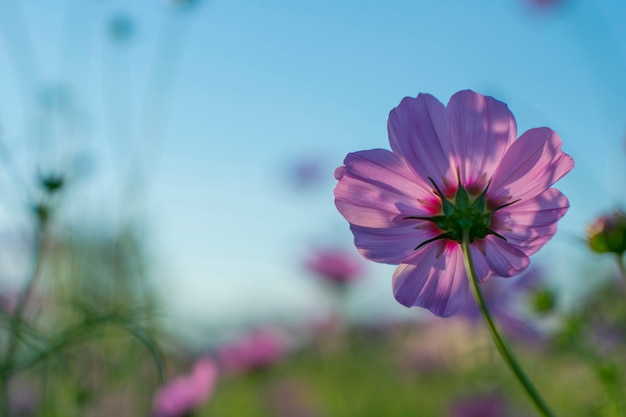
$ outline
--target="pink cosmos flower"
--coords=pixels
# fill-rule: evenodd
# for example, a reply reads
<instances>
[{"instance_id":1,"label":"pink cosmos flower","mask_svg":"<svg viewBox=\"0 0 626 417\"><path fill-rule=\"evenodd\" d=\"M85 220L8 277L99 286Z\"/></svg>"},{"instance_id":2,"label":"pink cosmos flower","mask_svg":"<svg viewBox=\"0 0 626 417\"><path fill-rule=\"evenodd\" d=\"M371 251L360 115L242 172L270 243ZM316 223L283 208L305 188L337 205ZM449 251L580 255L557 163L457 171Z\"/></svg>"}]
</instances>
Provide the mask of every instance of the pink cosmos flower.
<instances>
[{"instance_id":1,"label":"pink cosmos flower","mask_svg":"<svg viewBox=\"0 0 626 417\"><path fill-rule=\"evenodd\" d=\"M202 358L197 361L193 367L192 371L189 375L177 377L157 391L153 400L153 417L180 417L184 416L191 411L199 407L208 400L214 389L217 381L218 373L218 369L215 363L209 358Z\"/></svg>"},{"instance_id":2,"label":"pink cosmos flower","mask_svg":"<svg viewBox=\"0 0 626 417\"><path fill-rule=\"evenodd\" d=\"M405 306L421 306L442 317L452 316L462 307L469 287L460 243L466 229L469 235L470 250L479 280L483 281L492 275L510 277L524 270L529 264L529 257L549 241L556 231L556 223L567 211L570 203L561 192L550 186L572 169L574 160L561 151L561 139L549 128L533 128L516 139L516 122L506 104L466 89L454 94L446 107L431 95L421 94L416 98L405 98L389 115L388 128L391 150L376 149L350 153L336 172L335 205L350 224L357 248L363 256L373 261L399 265L393 276L393 291L396 299Z\"/></svg>"},{"instance_id":3,"label":"pink cosmos flower","mask_svg":"<svg viewBox=\"0 0 626 417\"><path fill-rule=\"evenodd\" d=\"M314 250L310 257L306 261L306 265L309 270L313 272L321 278L331 283L342 285L352 282L360 278L362 273L362 268L361 261L356 253L352 253L342 249L320 249Z\"/></svg>"},{"instance_id":4,"label":"pink cosmos flower","mask_svg":"<svg viewBox=\"0 0 626 417\"><path fill-rule=\"evenodd\" d=\"M218 349L216 355L221 366L227 371L233 373L240 373L247 371L259 369L267 367L277 362L285 356L287 352L287 343L283 335L272 329L263 329L254 331L242 337L234 342L224 345Z\"/></svg>"}]
</instances>

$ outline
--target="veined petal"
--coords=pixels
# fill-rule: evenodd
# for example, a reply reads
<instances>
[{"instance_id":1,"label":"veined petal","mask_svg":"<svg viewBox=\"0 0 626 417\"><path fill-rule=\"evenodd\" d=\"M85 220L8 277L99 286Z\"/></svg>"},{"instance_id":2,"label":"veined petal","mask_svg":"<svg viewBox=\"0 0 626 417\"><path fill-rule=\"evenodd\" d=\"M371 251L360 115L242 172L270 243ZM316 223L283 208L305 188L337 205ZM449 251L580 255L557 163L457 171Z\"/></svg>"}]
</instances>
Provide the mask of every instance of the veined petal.
<instances>
[{"instance_id":1,"label":"veined petal","mask_svg":"<svg viewBox=\"0 0 626 417\"><path fill-rule=\"evenodd\" d=\"M440 204L438 198L433 194L430 186L426 185L424 181L409 169L403 158L389 151L381 149L376 149L348 154L344 161L345 165L338 168L335 173L338 183L334 191L336 208L351 224L370 228L383 227L391 227L403 223L406 216L430 216L438 211Z\"/></svg>"},{"instance_id":2,"label":"veined petal","mask_svg":"<svg viewBox=\"0 0 626 417\"><path fill-rule=\"evenodd\" d=\"M445 193L448 186L456 187L456 174L449 150L449 124L445 106L430 94L419 94L417 98L405 97L399 105L390 112L388 122L388 131L390 144L393 152L405 158L412 169L423 179L430 177L434 179Z\"/></svg>"},{"instance_id":3,"label":"veined petal","mask_svg":"<svg viewBox=\"0 0 626 417\"><path fill-rule=\"evenodd\" d=\"M509 277L519 273L528 267L530 260L526 254L510 243L494 235L489 235L480 242L482 246L481 252L494 274L504 277Z\"/></svg>"},{"instance_id":4,"label":"veined petal","mask_svg":"<svg viewBox=\"0 0 626 417\"><path fill-rule=\"evenodd\" d=\"M495 212L492 221L493 229L506 238L509 243L516 246L529 256L533 254L549 241L556 232L557 228L557 221L565 215L569 207L568 198L555 188L550 188L531 199L519 202Z\"/></svg>"},{"instance_id":5,"label":"veined petal","mask_svg":"<svg viewBox=\"0 0 626 417\"><path fill-rule=\"evenodd\" d=\"M384 228L369 228L351 225L351 230L354 236L354 242L362 256L373 261L392 264L406 263L415 256L416 252L415 248L421 243L442 233L432 223L427 221L412 222L407 222L407 226Z\"/></svg>"},{"instance_id":6,"label":"veined petal","mask_svg":"<svg viewBox=\"0 0 626 417\"><path fill-rule=\"evenodd\" d=\"M471 244L470 247L470 252L473 261L474 267L477 277L480 282L484 282L492 275L492 271L483 254L478 244Z\"/></svg>"},{"instance_id":7,"label":"veined petal","mask_svg":"<svg viewBox=\"0 0 626 417\"><path fill-rule=\"evenodd\" d=\"M469 90L457 92L452 96L447 107L451 130L450 138L452 151L459 170L462 184L469 190L479 192L484 189L507 150L516 139L516 124L515 119L505 103Z\"/></svg>"},{"instance_id":8,"label":"veined petal","mask_svg":"<svg viewBox=\"0 0 626 417\"><path fill-rule=\"evenodd\" d=\"M492 204L497 205L520 199L529 199L543 192L573 168L574 164L573 159L561 150L561 140L555 132L548 128L536 128L527 131L511 145L495 172L488 197Z\"/></svg>"},{"instance_id":9,"label":"veined petal","mask_svg":"<svg viewBox=\"0 0 626 417\"><path fill-rule=\"evenodd\" d=\"M417 306L427 308L436 315L442 317L448 317L454 315L465 304L468 290L468 280L465 271L461 249L457 242L441 241L429 244L423 248L410 264L400 264L394 273L392 283L395 299L406 307Z\"/></svg>"}]
</instances>

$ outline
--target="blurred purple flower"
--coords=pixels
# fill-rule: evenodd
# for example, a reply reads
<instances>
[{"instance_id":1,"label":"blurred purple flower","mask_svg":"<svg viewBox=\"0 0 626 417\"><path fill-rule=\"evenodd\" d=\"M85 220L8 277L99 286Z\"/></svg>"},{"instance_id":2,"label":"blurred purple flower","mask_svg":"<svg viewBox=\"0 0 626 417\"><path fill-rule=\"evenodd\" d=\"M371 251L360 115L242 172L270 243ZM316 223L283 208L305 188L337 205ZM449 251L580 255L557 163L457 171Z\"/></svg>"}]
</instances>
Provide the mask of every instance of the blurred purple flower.
<instances>
[{"instance_id":1,"label":"blurred purple flower","mask_svg":"<svg viewBox=\"0 0 626 417\"><path fill-rule=\"evenodd\" d=\"M506 280L493 280L482 285L482 292L489 310L504 332L510 336L528 340L538 340L541 336L538 330L529 323L522 310L524 298L528 297L533 293L541 290L541 270L537 268L530 268L525 271L513 282ZM468 296L466 306L460 310L460 315L476 321L482 321L481 313L473 299Z\"/></svg>"},{"instance_id":2,"label":"blurred purple flower","mask_svg":"<svg viewBox=\"0 0 626 417\"><path fill-rule=\"evenodd\" d=\"M303 379L288 378L276 381L271 384L264 396L272 415L276 417L319 417L323 415L320 410L319 401L315 398L314 393L310 386L310 381Z\"/></svg>"},{"instance_id":3,"label":"blurred purple flower","mask_svg":"<svg viewBox=\"0 0 626 417\"><path fill-rule=\"evenodd\" d=\"M12 294L0 294L0 311L10 315L13 314L18 302L19 294L14 293Z\"/></svg>"},{"instance_id":4,"label":"blurred purple flower","mask_svg":"<svg viewBox=\"0 0 626 417\"><path fill-rule=\"evenodd\" d=\"M176 8L189 8L196 5L201 2L199 1L201 0L163 0L166 5Z\"/></svg>"},{"instance_id":5,"label":"blurred purple flower","mask_svg":"<svg viewBox=\"0 0 626 417\"><path fill-rule=\"evenodd\" d=\"M9 390L8 407L11 412L11 416L18 417L27 417L36 416L40 403L40 396L36 390L28 383L22 380L16 380L10 385Z\"/></svg>"},{"instance_id":6,"label":"blurred purple flower","mask_svg":"<svg viewBox=\"0 0 626 417\"><path fill-rule=\"evenodd\" d=\"M622 346L623 346L626 339L626 331L622 323L615 324L598 319L595 319L588 327L589 334L586 336L591 343L590 343L600 355L605 356L614 352Z\"/></svg>"},{"instance_id":7,"label":"blurred purple flower","mask_svg":"<svg viewBox=\"0 0 626 417\"><path fill-rule=\"evenodd\" d=\"M217 381L218 373L218 369L215 363L209 358L201 358L194 365L190 374L178 377L173 380L159 389L156 393L153 400L153 417L181 417L205 403L211 395L214 390Z\"/></svg>"},{"instance_id":8,"label":"blurred purple flower","mask_svg":"<svg viewBox=\"0 0 626 417\"><path fill-rule=\"evenodd\" d=\"M564 0L527 0L530 6L539 9L552 8L561 4L564 3Z\"/></svg>"},{"instance_id":9,"label":"blurred purple flower","mask_svg":"<svg viewBox=\"0 0 626 417\"><path fill-rule=\"evenodd\" d=\"M320 278L328 282L342 286L355 281L362 277L363 268L360 259L351 252L343 249L335 248L329 248L325 249L317 249L313 250L310 256L305 262L306 267Z\"/></svg>"},{"instance_id":10,"label":"blurred purple flower","mask_svg":"<svg viewBox=\"0 0 626 417\"><path fill-rule=\"evenodd\" d=\"M304 160L301 160L291 167L291 173L290 177L293 181L295 186L300 189L306 189L318 184L323 177L323 173L322 164L320 159L308 159Z\"/></svg>"},{"instance_id":11,"label":"blurred purple flower","mask_svg":"<svg viewBox=\"0 0 626 417\"><path fill-rule=\"evenodd\" d=\"M0 311L8 315L14 315L19 302L20 296L19 292L12 292L8 293L0 293ZM21 319L27 321L33 320L39 313L42 307L43 299L39 294L33 294L22 312Z\"/></svg>"},{"instance_id":12,"label":"blurred purple flower","mask_svg":"<svg viewBox=\"0 0 626 417\"><path fill-rule=\"evenodd\" d=\"M263 329L254 331L229 344L226 344L217 349L216 356L220 364L225 371L232 373L240 373L265 368L281 360L287 354L287 342L284 336L274 329Z\"/></svg>"},{"instance_id":13,"label":"blurred purple flower","mask_svg":"<svg viewBox=\"0 0 626 417\"><path fill-rule=\"evenodd\" d=\"M464 399L458 401L450 407L449 417L510 417L507 405L503 397L496 394L489 394L491 395L474 396Z\"/></svg>"},{"instance_id":14,"label":"blurred purple flower","mask_svg":"<svg viewBox=\"0 0 626 417\"><path fill-rule=\"evenodd\" d=\"M338 183L335 189L335 202L338 210L350 223L356 245L363 256L373 261L399 265L393 276L394 297L404 306L421 306L442 317L453 316L464 304L469 285L460 244L464 230L469 229L470 248L478 277L482 282L492 275L508 277L518 274L530 264L529 257L549 241L556 231L556 223L567 211L570 203L561 192L550 186L572 169L573 159L561 151L561 139L549 128L530 129L517 139L516 122L506 103L466 90L454 94L446 107L431 95L421 94L416 98L406 98L390 113L388 126L391 150L377 149L350 153L335 173Z\"/></svg>"}]
</instances>

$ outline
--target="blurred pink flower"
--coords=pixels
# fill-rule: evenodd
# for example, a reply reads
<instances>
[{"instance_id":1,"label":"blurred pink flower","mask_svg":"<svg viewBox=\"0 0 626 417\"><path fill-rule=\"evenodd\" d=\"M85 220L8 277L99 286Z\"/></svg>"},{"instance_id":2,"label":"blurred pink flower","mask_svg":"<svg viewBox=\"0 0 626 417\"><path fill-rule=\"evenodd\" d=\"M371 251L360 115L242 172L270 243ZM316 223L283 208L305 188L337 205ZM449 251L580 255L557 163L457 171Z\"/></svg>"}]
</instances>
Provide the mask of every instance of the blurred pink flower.
<instances>
[{"instance_id":1,"label":"blurred pink flower","mask_svg":"<svg viewBox=\"0 0 626 417\"><path fill-rule=\"evenodd\" d=\"M535 8L538 9L551 8L559 5L565 2L564 0L527 0L530 6Z\"/></svg>"},{"instance_id":2,"label":"blurred pink flower","mask_svg":"<svg viewBox=\"0 0 626 417\"><path fill-rule=\"evenodd\" d=\"M273 329L264 329L252 332L231 343L224 345L217 349L216 356L220 364L225 371L233 373L238 373L265 368L281 360L287 354L287 342L283 335Z\"/></svg>"},{"instance_id":3,"label":"blurred pink flower","mask_svg":"<svg viewBox=\"0 0 626 417\"><path fill-rule=\"evenodd\" d=\"M276 417L320 417L324 415L320 409L320 401L316 398L315 393L311 386L311 382L305 379L299 379L292 377L288 377L271 383L265 393L264 397L272 415Z\"/></svg>"},{"instance_id":4,"label":"blurred pink flower","mask_svg":"<svg viewBox=\"0 0 626 417\"><path fill-rule=\"evenodd\" d=\"M14 311L19 299L19 294L15 293L10 294L0 294L0 310L5 313L11 315Z\"/></svg>"},{"instance_id":5,"label":"blurred pink flower","mask_svg":"<svg viewBox=\"0 0 626 417\"><path fill-rule=\"evenodd\" d=\"M22 319L28 321L34 319L40 311L43 303L44 302L42 298L39 294L32 294L29 299L22 312ZM15 311L19 302L20 296L19 292L12 292L8 293L0 293L0 311L9 315L15 314Z\"/></svg>"},{"instance_id":6,"label":"blurred pink flower","mask_svg":"<svg viewBox=\"0 0 626 417\"><path fill-rule=\"evenodd\" d=\"M319 184L324 177L323 172L321 159L307 158L309 159L302 159L292 166L291 171L289 176L290 178L298 189L306 189Z\"/></svg>"},{"instance_id":7,"label":"blurred pink flower","mask_svg":"<svg viewBox=\"0 0 626 417\"><path fill-rule=\"evenodd\" d=\"M431 95L421 94L416 98L405 98L390 112L388 126L391 150L377 149L350 153L335 173L338 183L335 189L335 205L349 223L358 249L363 256L373 261L399 265L393 276L393 289L396 300L406 306L421 306L442 317L454 315L464 304L469 286L460 243L465 229L469 232L470 249L478 277L482 282L492 275L508 277L518 274L530 264L529 257L549 241L556 231L556 223L567 211L570 203L561 192L550 186L572 169L573 159L561 151L561 139L549 128L531 129L517 138L516 122L506 104L466 89L454 94L446 107Z\"/></svg>"},{"instance_id":8,"label":"blurred pink flower","mask_svg":"<svg viewBox=\"0 0 626 417\"><path fill-rule=\"evenodd\" d=\"M467 399L460 400L451 406L449 417L510 417L505 400L501 396L494 394L489 395L485 395L468 397Z\"/></svg>"},{"instance_id":9,"label":"blurred pink flower","mask_svg":"<svg viewBox=\"0 0 626 417\"><path fill-rule=\"evenodd\" d=\"M208 400L214 390L218 376L218 369L215 363L209 358L201 358L194 365L190 374L178 377L160 388L156 393L153 400L153 417L180 417L184 416L191 411L199 407Z\"/></svg>"},{"instance_id":10,"label":"blurred pink flower","mask_svg":"<svg viewBox=\"0 0 626 417\"><path fill-rule=\"evenodd\" d=\"M626 330L623 324L618 322L616 323L610 322L596 318L587 326L585 337L591 342L590 345L602 356L606 356L614 352L621 347L623 347L626 340Z\"/></svg>"},{"instance_id":11,"label":"blurred pink flower","mask_svg":"<svg viewBox=\"0 0 626 417\"><path fill-rule=\"evenodd\" d=\"M40 396L38 391L32 386L24 380L14 380L9 388L8 408L11 412L10 415L17 417L25 417L36 416L40 403Z\"/></svg>"},{"instance_id":12,"label":"blurred pink flower","mask_svg":"<svg viewBox=\"0 0 626 417\"><path fill-rule=\"evenodd\" d=\"M319 277L324 280L331 283L343 285L356 280L362 276L363 269L360 259L351 252L341 249L332 249L318 249L313 251L311 255L306 261L307 268Z\"/></svg>"}]
</instances>

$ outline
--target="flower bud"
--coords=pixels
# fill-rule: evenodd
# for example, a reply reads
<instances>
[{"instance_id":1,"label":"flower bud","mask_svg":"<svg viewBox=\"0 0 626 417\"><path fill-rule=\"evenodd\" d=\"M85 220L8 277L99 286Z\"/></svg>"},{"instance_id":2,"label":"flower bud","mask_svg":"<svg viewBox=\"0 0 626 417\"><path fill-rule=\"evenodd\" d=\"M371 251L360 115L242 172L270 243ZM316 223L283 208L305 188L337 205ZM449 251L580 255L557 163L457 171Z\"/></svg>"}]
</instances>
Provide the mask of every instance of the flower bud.
<instances>
[{"instance_id":1,"label":"flower bud","mask_svg":"<svg viewBox=\"0 0 626 417\"><path fill-rule=\"evenodd\" d=\"M64 184L64 180L63 176L56 174L49 174L40 176L39 180L41 188L48 194L52 194L56 192L61 190Z\"/></svg>"},{"instance_id":2,"label":"flower bud","mask_svg":"<svg viewBox=\"0 0 626 417\"><path fill-rule=\"evenodd\" d=\"M551 290L546 288L542 288L534 292L531 296L531 305L532 309L535 313L542 314L547 314L551 312L555 309L556 305L556 294Z\"/></svg>"},{"instance_id":3,"label":"flower bud","mask_svg":"<svg viewBox=\"0 0 626 417\"><path fill-rule=\"evenodd\" d=\"M588 244L593 251L600 253L615 253L621 255L626 251L626 214L619 210L610 214L601 216L594 221L588 228Z\"/></svg>"}]
</instances>

